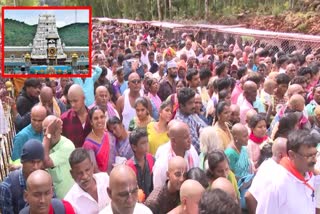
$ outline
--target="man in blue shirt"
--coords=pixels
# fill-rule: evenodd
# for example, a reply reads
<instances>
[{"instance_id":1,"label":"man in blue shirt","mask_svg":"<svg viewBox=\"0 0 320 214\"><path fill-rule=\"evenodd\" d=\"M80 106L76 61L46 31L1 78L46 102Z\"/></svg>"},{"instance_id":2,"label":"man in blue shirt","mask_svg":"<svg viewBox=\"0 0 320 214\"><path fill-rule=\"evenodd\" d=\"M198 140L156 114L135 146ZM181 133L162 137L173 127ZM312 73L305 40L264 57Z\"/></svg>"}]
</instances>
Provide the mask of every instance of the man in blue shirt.
<instances>
[{"instance_id":1,"label":"man in blue shirt","mask_svg":"<svg viewBox=\"0 0 320 214\"><path fill-rule=\"evenodd\" d=\"M79 78L81 77L76 78L72 78L73 82L81 86L84 92L85 96L85 104L87 107L93 104L94 102L94 84L99 78L102 72L102 70L100 67L96 67L94 68L93 69L92 76L88 78Z\"/></svg>"},{"instance_id":2,"label":"man in blue shirt","mask_svg":"<svg viewBox=\"0 0 320 214\"><path fill-rule=\"evenodd\" d=\"M0 213L5 214L18 214L20 210L24 208L26 204L23 195L24 191L26 188L26 181L28 177L32 172L43 168L44 150L41 142L37 140L31 139L25 143L22 149L21 160L22 168L16 170L9 173L9 174L0 185Z\"/></svg>"},{"instance_id":3,"label":"man in blue shirt","mask_svg":"<svg viewBox=\"0 0 320 214\"><path fill-rule=\"evenodd\" d=\"M31 139L35 139L40 141L41 143L43 139L42 128L42 124L43 120L47 117L47 112L46 108L40 105L35 105L31 110L31 124L30 124L19 132L14 138L12 158L13 161L20 159L21 154L23 145L29 140Z\"/></svg>"}]
</instances>

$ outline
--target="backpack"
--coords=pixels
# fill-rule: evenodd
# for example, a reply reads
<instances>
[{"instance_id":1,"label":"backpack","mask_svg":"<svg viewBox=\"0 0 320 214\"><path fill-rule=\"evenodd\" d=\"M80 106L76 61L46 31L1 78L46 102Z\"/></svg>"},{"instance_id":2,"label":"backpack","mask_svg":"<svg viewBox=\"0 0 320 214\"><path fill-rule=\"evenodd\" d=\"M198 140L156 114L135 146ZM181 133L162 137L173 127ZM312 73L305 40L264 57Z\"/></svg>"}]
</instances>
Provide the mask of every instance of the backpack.
<instances>
[{"instance_id":1,"label":"backpack","mask_svg":"<svg viewBox=\"0 0 320 214\"><path fill-rule=\"evenodd\" d=\"M53 208L55 214L64 214L65 212L66 211L63 203L62 200L57 199L53 198L55 199L51 199L51 204ZM25 208L21 210L19 214L29 214L30 212L30 207L28 206L26 207Z\"/></svg>"},{"instance_id":2,"label":"backpack","mask_svg":"<svg viewBox=\"0 0 320 214\"><path fill-rule=\"evenodd\" d=\"M152 173L153 168L155 160L154 159L152 155L150 154L146 154L146 159L148 163L150 174ZM131 159L127 161L126 164L133 169L136 175L138 175L137 169L133 161L133 159Z\"/></svg>"}]
</instances>

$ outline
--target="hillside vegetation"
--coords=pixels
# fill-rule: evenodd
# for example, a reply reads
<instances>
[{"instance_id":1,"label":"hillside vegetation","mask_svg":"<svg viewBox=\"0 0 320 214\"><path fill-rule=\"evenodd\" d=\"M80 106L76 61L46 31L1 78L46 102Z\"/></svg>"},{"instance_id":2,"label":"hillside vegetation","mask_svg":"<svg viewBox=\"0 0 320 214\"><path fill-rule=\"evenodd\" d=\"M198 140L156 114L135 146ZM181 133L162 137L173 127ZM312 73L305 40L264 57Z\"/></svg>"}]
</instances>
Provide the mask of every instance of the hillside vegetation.
<instances>
[{"instance_id":1,"label":"hillside vegetation","mask_svg":"<svg viewBox=\"0 0 320 214\"><path fill-rule=\"evenodd\" d=\"M5 19L5 32L4 30L5 36L5 45L8 46L26 46L33 42L33 39L36 33L37 26L35 25L31 26L24 23L9 19Z\"/></svg>"},{"instance_id":2,"label":"hillside vegetation","mask_svg":"<svg viewBox=\"0 0 320 214\"><path fill-rule=\"evenodd\" d=\"M37 25L30 25L14 20L9 19L5 19L5 32L4 30L5 36L5 46L27 46L33 43L33 39L36 33ZM77 23L69 25L57 29L62 42L67 46L88 46L88 24L84 23Z\"/></svg>"},{"instance_id":3,"label":"hillside vegetation","mask_svg":"<svg viewBox=\"0 0 320 214\"><path fill-rule=\"evenodd\" d=\"M61 38L62 42L64 42L66 46L88 46L88 24L84 23L76 23L60 28L58 28L58 32Z\"/></svg>"},{"instance_id":4,"label":"hillside vegetation","mask_svg":"<svg viewBox=\"0 0 320 214\"><path fill-rule=\"evenodd\" d=\"M101 0L97 1L87 0L61 0L62 6L85 6L90 5L92 8L92 17L99 17L122 18L141 20L150 20L173 21L187 24L197 22L197 23L218 24L242 24L249 28L270 30L270 31L293 32L320 35L320 0L137 0ZM25 6L29 5L33 2L37 2L37 0L15 0L17 6ZM13 0L7 0L6 2L13 2ZM13 5L8 3L7 5Z\"/></svg>"}]
</instances>

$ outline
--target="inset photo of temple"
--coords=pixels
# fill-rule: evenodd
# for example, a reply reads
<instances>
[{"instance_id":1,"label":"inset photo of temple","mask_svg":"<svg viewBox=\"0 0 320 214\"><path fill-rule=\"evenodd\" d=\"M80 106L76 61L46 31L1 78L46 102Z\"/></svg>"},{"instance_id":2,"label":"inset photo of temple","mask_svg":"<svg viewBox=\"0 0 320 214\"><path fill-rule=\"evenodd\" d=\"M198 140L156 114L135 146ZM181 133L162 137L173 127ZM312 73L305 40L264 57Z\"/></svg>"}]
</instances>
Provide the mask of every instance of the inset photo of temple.
<instances>
[{"instance_id":1,"label":"inset photo of temple","mask_svg":"<svg viewBox=\"0 0 320 214\"><path fill-rule=\"evenodd\" d=\"M60 75L85 76L89 74L89 59L90 13L89 9L51 9L44 7L32 7L32 9L18 9L8 8L3 10L3 22L4 28L2 43L4 46L4 69L3 76L10 75L18 75L47 76Z\"/></svg>"}]
</instances>

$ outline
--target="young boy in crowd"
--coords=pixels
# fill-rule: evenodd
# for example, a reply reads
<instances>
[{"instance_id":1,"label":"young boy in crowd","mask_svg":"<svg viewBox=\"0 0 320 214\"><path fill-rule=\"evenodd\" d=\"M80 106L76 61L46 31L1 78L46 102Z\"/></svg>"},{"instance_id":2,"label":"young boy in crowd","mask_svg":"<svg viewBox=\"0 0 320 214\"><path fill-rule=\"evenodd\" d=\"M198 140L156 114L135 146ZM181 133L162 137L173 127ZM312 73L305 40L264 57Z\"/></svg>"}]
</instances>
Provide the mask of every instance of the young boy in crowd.
<instances>
[{"instance_id":1,"label":"young boy in crowd","mask_svg":"<svg viewBox=\"0 0 320 214\"><path fill-rule=\"evenodd\" d=\"M143 202L148 195L152 192L153 188L153 175L152 171L155 160L153 156L149 152L148 154L149 146L148 137L146 129L139 128L132 131L129 136L129 141L132 149L135 155L125 163L133 169L137 177L138 184L139 188L139 202Z\"/></svg>"}]
</instances>

